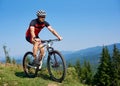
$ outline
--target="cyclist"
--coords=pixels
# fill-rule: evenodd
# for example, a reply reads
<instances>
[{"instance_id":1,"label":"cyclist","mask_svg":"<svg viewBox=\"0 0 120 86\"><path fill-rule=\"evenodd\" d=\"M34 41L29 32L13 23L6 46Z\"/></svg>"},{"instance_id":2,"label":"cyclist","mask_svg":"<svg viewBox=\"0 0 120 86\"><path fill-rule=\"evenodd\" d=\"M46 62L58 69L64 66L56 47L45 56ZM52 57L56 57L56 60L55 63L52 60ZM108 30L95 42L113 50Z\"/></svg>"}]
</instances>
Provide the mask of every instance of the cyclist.
<instances>
[{"instance_id":1,"label":"cyclist","mask_svg":"<svg viewBox=\"0 0 120 86\"><path fill-rule=\"evenodd\" d=\"M46 12L42 10L40 10L38 11L37 12L36 16L37 14L37 18L32 20L30 23L29 27L26 32L26 39L29 43L33 44L33 55L34 57L33 64L38 65L40 65L40 61L41 61L44 54L44 48L40 48L42 45L41 40L38 35L39 35L40 31L45 27L47 27L47 29L51 32L60 40L62 40L62 38L51 26L46 20L45 22ZM38 60L36 56L38 49L40 49L40 55Z\"/></svg>"}]
</instances>

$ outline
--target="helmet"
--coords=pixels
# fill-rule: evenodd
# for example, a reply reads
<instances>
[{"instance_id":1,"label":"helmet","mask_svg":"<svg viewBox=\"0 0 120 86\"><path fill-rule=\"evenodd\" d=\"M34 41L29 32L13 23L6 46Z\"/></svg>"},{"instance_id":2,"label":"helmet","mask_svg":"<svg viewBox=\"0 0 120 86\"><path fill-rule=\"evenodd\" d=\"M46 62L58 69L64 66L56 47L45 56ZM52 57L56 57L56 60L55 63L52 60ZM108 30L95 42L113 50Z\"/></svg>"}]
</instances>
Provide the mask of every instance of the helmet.
<instances>
[{"instance_id":1,"label":"helmet","mask_svg":"<svg viewBox=\"0 0 120 86\"><path fill-rule=\"evenodd\" d=\"M40 16L46 16L46 12L42 10L38 10L40 11L37 11L36 15L39 17Z\"/></svg>"}]
</instances>

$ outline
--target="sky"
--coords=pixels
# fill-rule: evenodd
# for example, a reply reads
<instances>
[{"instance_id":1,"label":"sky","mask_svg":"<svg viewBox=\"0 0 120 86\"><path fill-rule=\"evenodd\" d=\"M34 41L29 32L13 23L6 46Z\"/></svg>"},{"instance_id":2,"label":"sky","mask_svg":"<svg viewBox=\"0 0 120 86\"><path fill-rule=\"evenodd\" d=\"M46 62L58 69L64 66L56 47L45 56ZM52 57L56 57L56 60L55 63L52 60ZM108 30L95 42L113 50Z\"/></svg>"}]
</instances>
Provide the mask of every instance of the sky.
<instances>
[{"instance_id":1,"label":"sky","mask_svg":"<svg viewBox=\"0 0 120 86\"><path fill-rule=\"evenodd\" d=\"M118 0L0 0L0 57L4 56L3 47L3 45L6 45L9 52L9 55L15 57L20 55L24 55L25 52L33 50L32 49L32 45L28 43L25 39L25 33L28 27L31 20L37 18L35 13L39 10L45 10L47 14L46 19L46 21L50 23L50 24L63 38L63 40L59 42L54 43L55 50L56 49L62 51L75 51L91 47L97 46L110 45L108 44L120 43L120 1ZM56 38L53 34L49 32L47 28L44 28L40 33L39 35L41 39L52 39Z\"/></svg>"}]
</instances>

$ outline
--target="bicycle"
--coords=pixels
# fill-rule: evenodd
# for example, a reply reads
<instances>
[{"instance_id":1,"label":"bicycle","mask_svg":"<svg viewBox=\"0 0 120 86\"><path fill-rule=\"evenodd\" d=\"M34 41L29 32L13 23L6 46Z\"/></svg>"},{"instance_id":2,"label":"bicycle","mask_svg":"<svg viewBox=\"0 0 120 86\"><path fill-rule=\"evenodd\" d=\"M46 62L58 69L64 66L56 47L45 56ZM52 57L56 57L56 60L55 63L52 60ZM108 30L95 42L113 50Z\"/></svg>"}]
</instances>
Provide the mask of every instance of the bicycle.
<instances>
[{"instance_id":1,"label":"bicycle","mask_svg":"<svg viewBox=\"0 0 120 86\"><path fill-rule=\"evenodd\" d=\"M64 80L66 73L66 65L65 60L63 56L58 50L54 50L53 46L52 48L53 42L58 41L60 40L56 39L50 39L48 40L44 40L40 41L44 44L43 45L41 48L44 48L45 52L45 53L44 57L43 56L42 59L43 62L43 57L44 59L47 54L48 59L47 57L46 61L47 59L47 69L50 76L52 80L59 82L62 82ZM41 66L36 66L36 67L29 64L32 63L33 59L34 59L33 54L31 51L27 51L29 52L26 52L23 58L23 67L25 74L29 77L36 77L39 70L39 67ZM39 53L37 56L38 57L40 53L40 50Z\"/></svg>"}]
</instances>

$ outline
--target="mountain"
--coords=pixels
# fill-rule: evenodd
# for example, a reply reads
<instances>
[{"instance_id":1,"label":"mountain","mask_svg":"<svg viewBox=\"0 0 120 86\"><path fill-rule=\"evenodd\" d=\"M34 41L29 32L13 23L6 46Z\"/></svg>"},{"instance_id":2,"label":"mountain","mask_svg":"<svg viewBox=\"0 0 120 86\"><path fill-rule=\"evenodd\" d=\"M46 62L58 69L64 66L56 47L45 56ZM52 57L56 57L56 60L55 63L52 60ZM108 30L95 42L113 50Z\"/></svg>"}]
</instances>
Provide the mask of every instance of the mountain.
<instances>
[{"instance_id":1,"label":"mountain","mask_svg":"<svg viewBox=\"0 0 120 86\"><path fill-rule=\"evenodd\" d=\"M98 63L101 55L103 46L95 46L97 47L93 47L85 49L84 49L69 53L70 54L64 54L64 56L66 60L67 63L70 63L75 64L76 60L80 60L81 63L85 62L83 61L85 60L89 61L92 65L93 63L93 65ZM112 45L105 45L108 49L110 54L111 56L113 51L114 45L115 44L110 44ZM120 49L120 43L116 43L117 48Z\"/></svg>"},{"instance_id":2,"label":"mountain","mask_svg":"<svg viewBox=\"0 0 120 86\"><path fill-rule=\"evenodd\" d=\"M90 63L94 65L94 64L98 64L102 51L103 46L94 46L96 47L92 47L80 50L76 51L60 51L63 55L65 58L67 64L70 63L75 64L76 60L80 60L81 63L83 63L85 59L86 60L90 62ZM113 51L114 45L115 44L110 44L112 45L104 45L107 46L107 47L109 51L109 52L111 56ZM16 60L17 64L22 64L23 55L16 57L17 59ZM120 49L120 43L115 43L118 49ZM3 63L5 62L5 58L0 58L0 62L4 62Z\"/></svg>"}]
</instances>

